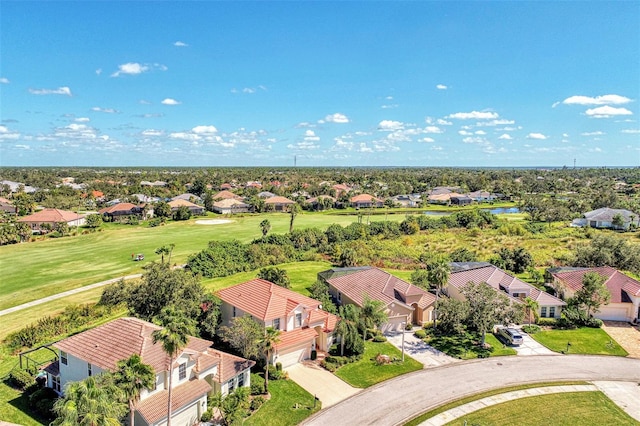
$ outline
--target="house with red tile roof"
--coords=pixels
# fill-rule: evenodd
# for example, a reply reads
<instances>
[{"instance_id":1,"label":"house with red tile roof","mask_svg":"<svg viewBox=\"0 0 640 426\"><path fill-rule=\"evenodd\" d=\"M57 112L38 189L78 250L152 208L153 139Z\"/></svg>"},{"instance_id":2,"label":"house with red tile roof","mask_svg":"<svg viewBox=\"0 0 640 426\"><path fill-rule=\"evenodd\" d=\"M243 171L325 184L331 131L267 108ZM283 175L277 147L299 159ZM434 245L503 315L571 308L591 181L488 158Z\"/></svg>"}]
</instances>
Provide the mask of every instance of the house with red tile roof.
<instances>
[{"instance_id":1,"label":"house with red tile roof","mask_svg":"<svg viewBox=\"0 0 640 426\"><path fill-rule=\"evenodd\" d=\"M238 200L242 199L242 197L238 195L237 195L232 192L228 190L221 190L212 197L213 200L235 199L239 199Z\"/></svg>"},{"instance_id":2,"label":"house with red tile roof","mask_svg":"<svg viewBox=\"0 0 640 426\"><path fill-rule=\"evenodd\" d=\"M384 203L381 199L375 197L369 194L360 194L355 196L354 196L349 199L352 207L357 208L367 208L376 207L378 208L383 207Z\"/></svg>"},{"instance_id":3,"label":"house with red tile roof","mask_svg":"<svg viewBox=\"0 0 640 426\"><path fill-rule=\"evenodd\" d=\"M33 233L40 233L55 229L56 224L61 223L65 223L71 226L81 226L85 224L85 216L75 212L51 208L47 208L33 214L18 219L18 222L27 223L30 227Z\"/></svg>"},{"instance_id":4,"label":"house with red tile roof","mask_svg":"<svg viewBox=\"0 0 640 426\"><path fill-rule=\"evenodd\" d=\"M411 324L422 325L432 321L435 299L434 295L391 274L375 267L365 266L366 267L334 268L318 273L318 279L326 283L333 298L340 304L354 304L362 308L365 297L383 302L389 318L388 322L380 327L385 332L402 330L407 323Z\"/></svg>"},{"instance_id":5,"label":"house with red tile roof","mask_svg":"<svg viewBox=\"0 0 640 426\"><path fill-rule=\"evenodd\" d=\"M116 221L120 219L132 216L136 216L142 218L145 212L145 210L143 206L130 203L118 203L116 204L99 210L99 214L103 215L107 220L112 221Z\"/></svg>"},{"instance_id":6,"label":"house with red tile roof","mask_svg":"<svg viewBox=\"0 0 640 426\"><path fill-rule=\"evenodd\" d=\"M0 210L13 215L17 214L17 209L10 200L7 199L3 197L0 197Z\"/></svg>"},{"instance_id":7,"label":"house with red tile roof","mask_svg":"<svg viewBox=\"0 0 640 426\"><path fill-rule=\"evenodd\" d=\"M168 204L171 208L172 212L176 212L180 207L187 207L192 215L202 215L206 212L204 207L183 199L175 199L168 202Z\"/></svg>"},{"instance_id":8,"label":"house with red tile roof","mask_svg":"<svg viewBox=\"0 0 640 426\"><path fill-rule=\"evenodd\" d=\"M295 203L294 201L282 196L273 196L266 199L264 203L275 211L287 212Z\"/></svg>"},{"instance_id":9,"label":"house with red tile roof","mask_svg":"<svg viewBox=\"0 0 640 426\"><path fill-rule=\"evenodd\" d=\"M227 214L246 213L251 212L252 206L238 199L229 198L231 199L223 199L219 201L214 202L212 207L214 212L222 214Z\"/></svg>"},{"instance_id":10,"label":"house with red tile roof","mask_svg":"<svg viewBox=\"0 0 640 426\"><path fill-rule=\"evenodd\" d=\"M496 291L506 295L516 303L523 303L522 300L529 297L538 303L537 316L544 318L559 318L562 308L567 305L564 301L529 284L524 282L488 262L452 262L450 278L444 292L450 297L459 300L464 300L461 290L468 282L479 283L485 283Z\"/></svg>"},{"instance_id":11,"label":"house with red tile roof","mask_svg":"<svg viewBox=\"0 0 640 426\"><path fill-rule=\"evenodd\" d=\"M115 369L118 361L136 354L155 369L156 379L153 389L144 389L136 406L135 425L165 425L167 420L166 415L171 358L164 352L161 343L153 343L152 333L162 327L139 319L130 317L118 319L59 341L52 345L59 357L44 369L47 374L47 385L59 393L64 392L65 384ZM172 382L172 424L196 424L207 407L207 396L214 392L228 393L237 387L250 386L250 368L256 363L210 348L213 342L195 337L189 337L187 345L175 358Z\"/></svg>"},{"instance_id":12,"label":"house with red tile roof","mask_svg":"<svg viewBox=\"0 0 640 426\"><path fill-rule=\"evenodd\" d=\"M322 310L320 302L262 279L254 279L249 281L217 291L217 295L221 300L221 324L229 326L234 318L249 315L263 327L272 327L281 331L280 341L277 345L271 363L279 362L286 368L310 357L313 350L327 352L333 342L333 332L339 317Z\"/></svg>"},{"instance_id":13,"label":"house with red tile roof","mask_svg":"<svg viewBox=\"0 0 640 426\"><path fill-rule=\"evenodd\" d=\"M594 317L604 320L632 322L640 322L640 282L609 266L591 268L552 268L547 271L551 277L553 286L563 298L570 298L574 296L576 291L582 288L582 281L585 274L589 272L594 272L605 278L605 285L611 296L609 303L600 307L598 312L594 313Z\"/></svg>"}]
</instances>

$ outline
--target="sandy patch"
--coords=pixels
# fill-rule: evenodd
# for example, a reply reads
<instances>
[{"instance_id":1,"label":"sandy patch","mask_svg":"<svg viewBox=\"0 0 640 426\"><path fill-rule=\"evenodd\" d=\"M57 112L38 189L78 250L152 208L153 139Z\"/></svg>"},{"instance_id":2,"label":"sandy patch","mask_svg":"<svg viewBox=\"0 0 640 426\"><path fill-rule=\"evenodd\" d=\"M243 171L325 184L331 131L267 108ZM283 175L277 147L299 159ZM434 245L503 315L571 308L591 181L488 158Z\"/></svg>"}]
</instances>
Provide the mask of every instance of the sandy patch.
<instances>
[{"instance_id":1,"label":"sandy patch","mask_svg":"<svg viewBox=\"0 0 640 426\"><path fill-rule=\"evenodd\" d=\"M233 220L219 219L209 219L205 220L197 220L195 223L199 225L218 225L222 224L231 223L232 221Z\"/></svg>"}]
</instances>

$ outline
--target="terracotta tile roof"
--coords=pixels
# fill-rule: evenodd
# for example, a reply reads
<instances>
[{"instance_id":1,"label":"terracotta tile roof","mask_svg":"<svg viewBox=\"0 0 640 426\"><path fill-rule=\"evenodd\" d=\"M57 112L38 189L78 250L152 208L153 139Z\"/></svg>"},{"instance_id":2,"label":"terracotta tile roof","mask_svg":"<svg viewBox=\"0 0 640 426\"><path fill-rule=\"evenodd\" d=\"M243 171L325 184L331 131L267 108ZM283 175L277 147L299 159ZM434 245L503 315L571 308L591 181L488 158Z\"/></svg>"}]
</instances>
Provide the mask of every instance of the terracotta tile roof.
<instances>
[{"instance_id":1,"label":"terracotta tile roof","mask_svg":"<svg viewBox=\"0 0 640 426\"><path fill-rule=\"evenodd\" d=\"M110 207L104 208L100 210L99 211L100 214L111 213L123 211L128 211L126 212L132 211L139 208L137 205L130 203L119 203Z\"/></svg>"},{"instance_id":2,"label":"terracotta tile roof","mask_svg":"<svg viewBox=\"0 0 640 426\"><path fill-rule=\"evenodd\" d=\"M265 200L265 204L295 204L295 201L293 201L285 197L281 196L275 196L268 198Z\"/></svg>"},{"instance_id":3,"label":"terracotta tile roof","mask_svg":"<svg viewBox=\"0 0 640 426\"><path fill-rule=\"evenodd\" d=\"M11 204L11 201L9 199L2 197L0 197L0 202L2 203L6 203Z\"/></svg>"},{"instance_id":4,"label":"terracotta tile roof","mask_svg":"<svg viewBox=\"0 0 640 426\"><path fill-rule=\"evenodd\" d=\"M172 413L175 413L178 409L189 405L209 392L213 388L204 380L200 380L194 379L173 388L172 393ZM146 420L147 424L153 424L165 418L167 413L168 394L168 390L163 390L139 402L136 406L136 411Z\"/></svg>"},{"instance_id":5,"label":"terracotta tile roof","mask_svg":"<svg viewBox=\"0 0 640 426\"><path fill-rule=\"evenodd\" d=\"M337 323L340 318L335 315L318 309L310 312L309 319L309 323L311 327L318 323L322 323L323 331L327 332L331 332L334 330Z\"/></svg>"},{"instance_id":6,"label":"terracotta tile roof","mask_svg":"<svg viewBox=\"0 0 640 426\"><path fill-rule=\"evenodd\" d=\"M243 198L227 190L223 190L212 196L213 200L220 199L238 199Z\"/></svg>"},{"instance_id":7,"label":"terracotta tile roof","mask_svg":"<svg viewBox=\"0 0 640 426\"><path fill-rule=\"evenodd\" d=\"M242 372L254 366L256 362L210 348L208 351L209 354L216 357L219 362L218 373L216 376L217 383L224 383Z\"/></svg>"},{"instance_id":8,"label":"terracotta tile roof","mask_svg":"<svg viewBox=\"0 0 640 426\"><path fill-rule=\"evenodd\" d=\"M371 267L363 270L356 270L348 274L327 279L327 283L335 288L350 299L359 306L363 305L365 293L371 299L382 301L386 306L392 302L398 302L406 303L407 296L421 296L419 304L423 308L435 302L435 296L380 269Z\"/></svg>"},{"instance_id":9,"label":"terracotta tile roof","mask_svg":"<svg viewBox=\"0 0 640 426\"><path fill-rule=\"evenodd\" d=\"M619 303L623 302L623 291L632 296L640 296L640 282L622 273L614 268L607 266L592 268L582 268L575 270L551 272L553 276L563 283L574 292L582 288L582 280L584 275L588 272L595 272L605 278L605 284L611 295L610 303Z\"/></svg>"},{"instance_id":10,"label":"terracotta tile roof","mask_svg":"<svg viewBox=\"0 0 640 426\"><path fill-rule=\"evenodd\" d=\"M321 199L328 199L332 201L334 203L337 201L336 198L332 197L328 195L319 195L321 196L309 198L306 202L310 204L312 204L316 203Z\"/></svg>"},{"instance_id":11,"label":"terracotta tile roof","mask_svg":"<svg viewBox=\"0 0 640 426\"><path fill-rule=\"evenodd\" d=\"M153 344L152 333L161 327L134 317L120 318L95 328L88 330L55 343L54 347L68 353L103 369L113 370L119 360L125 359L134 354L140 355L144 363L151 365L158 372L168 370L169 356L164 352L160 343ZM190 336L186 349L198 352L204 352L213 342Z\"/></svg>"},{"instance_id":12,"label":"terracotta tile roof","mask_svg":"<svg viewBox=\"0 0 640 426\"><path fill-rule=\"evenodd\" d=\"M284 317L294 308L300 304L305 306L310 309L318 308L320 302L262 279L255 279L253 280L220 290L217 294L219 298L225 302L242 310L263 321Z\"/></svg>"},{"instance_id":13,"label":"terracotta tile roof","mask_svg":"<svg viewBox=\"0 0 640 426\"><path fill-rule=\"evenodd\" d=\"M56 223L63 222L71 222L71 221L83 218L84 216L71 211L67 211L53 208L47 208L36 213L18 219L18 222L52 222Z\"/></svg>"},{"instance_id":14,"label":"terracotta tile roof","mask_svg":"<svg viewBox=\"0 0 640 426\"><path fill-rule=\"evenodd\" d=\"M234 199L230 198L228 199L223 199L219 201L213 203L213 206L219 208L229 208L234 206L245 207L249 207L249 204L244 203L244 202L239 199Z\"/></svg>"},{"instance_id":15,"label":"terracotta tile roof","mask_svg":"<svg viewBox=\"0 0 640 426\"><path fill-rule=\"evenodd\" d=\"M276 346L277 350L282 350L286 348L298 346L308 342L309 346L315 339L318 335L314 328L304 327L306 328L301 328L295 329L291 331L286 331L281 332L280 337L280 342Z\"/></svg>"},{"instance_id":16,"label":"terracotta tile roof","mask_svg":"<svg viewBox=\"0 0 640 426\"><path fill-rule=\"evenodd\" d=\"M371 202L372 200L377 203L383 201L369 194L360 194L350 198L350 202L352 203L363 202Z\"/></svg>"},{"instance_id":17,"label":"terracotta tile roof","mask_svg":"<svg viewBox=\"0 0 640 426\"><path fill-rule=\"evenodd\" d=\"M221 362L218 356L210 355L208 350L206 351L208 352L196 355L196 364L194 368L196 373L201 373L210 369Z\"/></svg>"},{"instance_id":18,"label":"terracotta tile roof","mask_svg":"<svg viewBox=\"0 0 640 426\"><path fill-rule=\"evenodd\" d=\"M169 206L173 208L185 206L187 207L191 207L202 208L202 207L198 205L187 200L181 199L176 199L168 202Z\"/></svg>"}]
</instances>

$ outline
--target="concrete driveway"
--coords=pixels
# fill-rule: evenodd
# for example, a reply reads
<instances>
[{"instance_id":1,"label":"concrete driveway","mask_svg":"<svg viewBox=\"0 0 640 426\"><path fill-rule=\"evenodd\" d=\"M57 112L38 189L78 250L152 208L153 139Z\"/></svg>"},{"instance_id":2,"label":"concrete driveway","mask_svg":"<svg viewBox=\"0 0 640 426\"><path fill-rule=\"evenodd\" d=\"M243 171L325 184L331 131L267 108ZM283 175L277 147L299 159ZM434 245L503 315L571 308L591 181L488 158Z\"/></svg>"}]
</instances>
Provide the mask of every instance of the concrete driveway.
<instances>
[{"instance_id":1,"label":"concrete driveway","mask_svg":"<svg viewBox=\"0 0 640 426\"><path fill-rule=\"evenodd\" d=\"M633 326L631 324L624 322L604 321L603 327L604 331L608 334L621 346L629 353L629 357L640 358L640 326L637 325Z\"/></svg>"},{"instance_id":2,"label":"concrete driveway","mask_svg":"<svg viewBox=\"0 0 640 426\"><path fill-rule=\"evenodd\" d=\"M309 362L299 363L291 367L286 368L289 378L313 395L315 395L322 403L322 408L327 408L340 402L361 391L361 389L355 388L349 385L330 372L321 367Z\"/></svg>"},{"instance_id":3,"label":"concrete driveway","mask_svg":"<svg viewBox=\"0 0 640 426\"><path fill-rule=\"evenodd\" d=\"M510 346L516 350L518 356L545 355L561 355L557 353L552 351L541 344L535 340L529 335L521 330L520 331L523 338L523 344L516 346Z\"/></svg>"},{"instance_id":4,"label":"concrete driveway","mask_svg":"<svg viewBox=\"0 0 640 426\"><path fill-rule=\"evenodd\" d=\"M640 382L640 359L607 356L555 355L553 356L520 356L492 358L460 362L434 368L430 368L407 374L371 387L344 401L320 412L306 420L303 425L395 425L404 423L409 419L432 408L454 400L488 390L531 382L568 380L603 381L615 381Z\"/></svg>"},{"instance_id":5,"label":"concrete driveway","mask_svg":"<svg viewBox=\"0 0 640 426\"><path fill-rule=\"evenodd\" d=\"M428 345L423 341L415 336L411 330L406 332L391 332L385 333L387 340L402 351L402 334L404 333L404 346L405 354L423 364L424 368L444 365L460 361Z\"/></svg>"}]
</instances>

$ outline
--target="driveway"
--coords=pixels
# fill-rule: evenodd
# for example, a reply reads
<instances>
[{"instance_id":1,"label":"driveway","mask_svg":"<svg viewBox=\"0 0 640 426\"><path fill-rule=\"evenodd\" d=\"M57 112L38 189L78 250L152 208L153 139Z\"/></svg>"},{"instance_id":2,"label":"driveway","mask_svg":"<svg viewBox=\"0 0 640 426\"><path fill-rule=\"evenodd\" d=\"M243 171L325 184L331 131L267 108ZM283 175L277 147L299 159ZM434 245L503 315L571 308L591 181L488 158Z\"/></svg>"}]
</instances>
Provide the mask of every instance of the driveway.
<instances>
[{"instance_id":1,"label":"driveway","mask_svg":"<svg viewBox=\"0 0 640 426\"><path fill-rule=\"evenodd\" d=\"M552 351L541 344L535 340L528 334L524 332L520 328L520 332L523 338L523 343L519 346L510 346L516 350L518 356L545 355L561 355L557 353Z\"/></svg>"},{"instance_id":2,"label":"driveway","mask_svg":"<svg viewBox=\"0 0 640 426\"><path fill-rule=\"evenodd\" d=\"M440 351L428 345L423 341L415 336L411 330L406 332L391 332L385 334L387 340L401 350L402 350L402 335L404 334L404 346L405 354L423 364L424 368L433 367L449 364L460 361L461 360L451 357Z\"/></svg>"},{"instance_id":3,"label":"driveway","mask_svg":"<svg viewBox=\"0 0 640 426\"><path fill-rule=\"evenodd\" d=\"M604 321L603 328L617 343L629 353L629 357L640 358L640 330L639 326L633 326L626 322Z\"/></svg>"},{"instance_id":4,"label":"driveway","mask_svg":"<svg viewBox=\"0 0 640 426\"><path fill-rule=\"evenodd\" d=\"M367 389L343 402L322 410L302 423L316 426L337 424L378 425L396 425L437 406L467 396L492 389L532 382L568 380L603 381L615 381L640 382L640 359L606 356L556 355L548 356L519 356L491 358L459 362L406 374Z\"/></svg>"},{"instance_id":5,"label":"driveway","mask_svg":"<svg viewBox=\"0 0 640 426\"><path fill-rule=\"evenodd\" d=\"M361 391L361 389L355 388L349 385L330 372L321 367L309 362L305 362L286 368L289 378L313 395L315 395L322 403L322 408L327 408L340 402Z\"/></svg>"}]
</instances>

